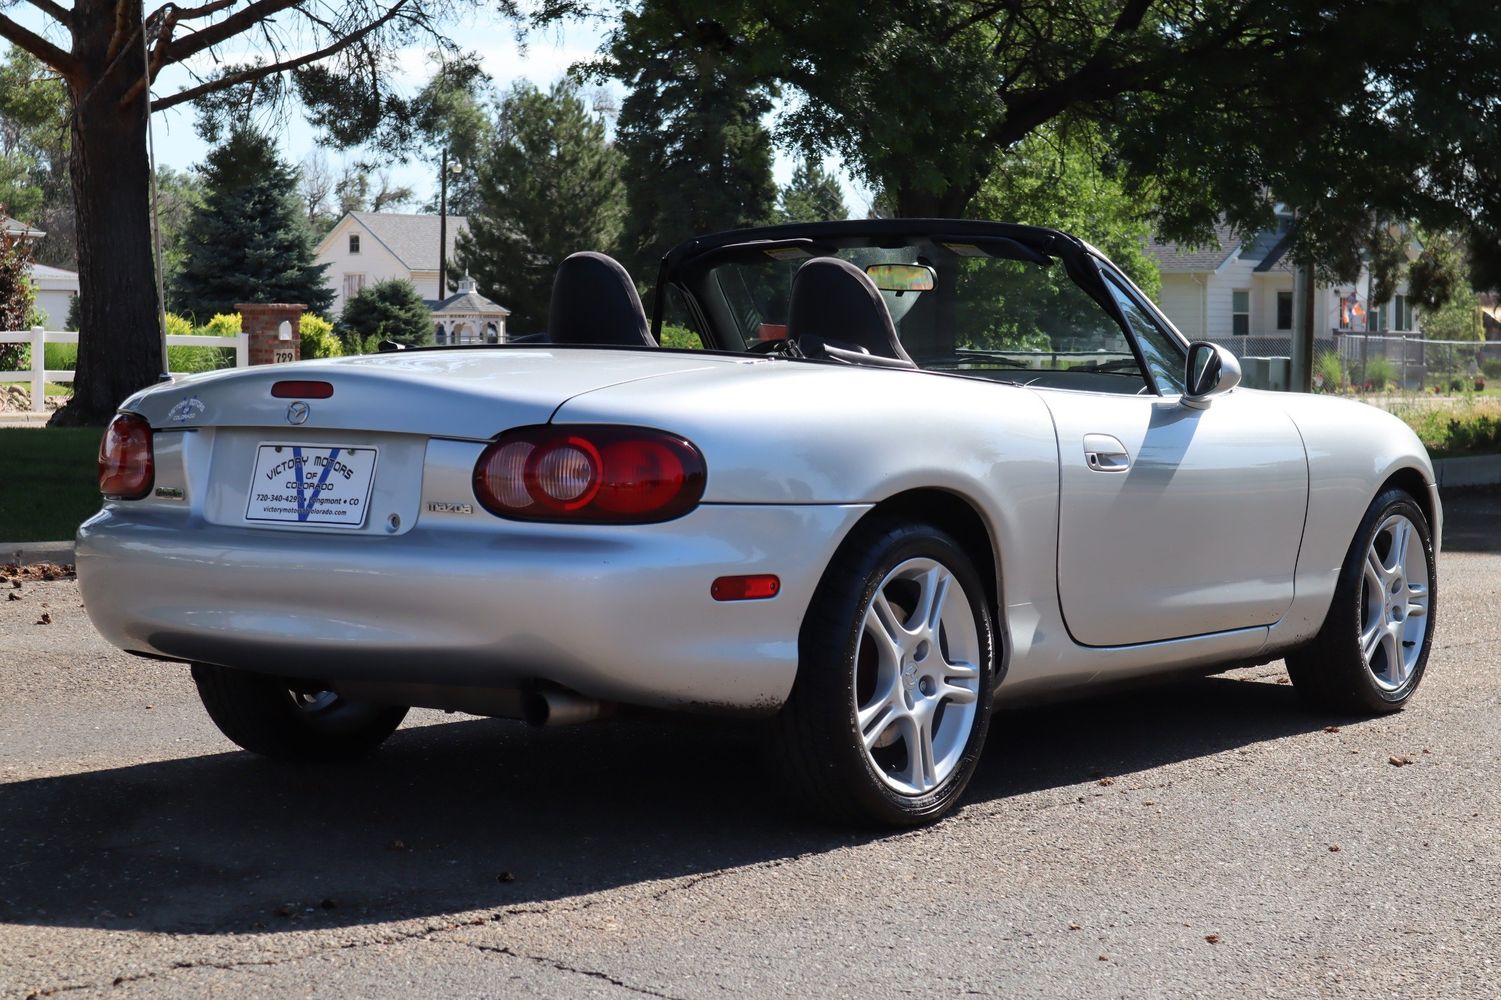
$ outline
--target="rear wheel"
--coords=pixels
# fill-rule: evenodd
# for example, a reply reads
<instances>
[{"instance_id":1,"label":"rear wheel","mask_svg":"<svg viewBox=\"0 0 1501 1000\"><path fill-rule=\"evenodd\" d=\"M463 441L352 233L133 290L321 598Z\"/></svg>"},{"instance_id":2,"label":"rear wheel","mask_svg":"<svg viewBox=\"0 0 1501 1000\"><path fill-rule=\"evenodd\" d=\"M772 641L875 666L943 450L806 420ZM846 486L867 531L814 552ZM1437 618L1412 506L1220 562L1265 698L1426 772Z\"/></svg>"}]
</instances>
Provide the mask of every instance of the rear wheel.
<instances>
[{"instance_id":1,"label":"rear wheel","mask_svg":"<svg viewBox=\"0 0 1501 1000\"><path fill-rule=\"evenodd\" d=\"M370 752L392 734L404 718L408 708L353 701L317 686L262 674L199 663L192 666L192 675L205 709L223 734L243 749L272 758L294 761L321 761L346 759Z\"/></svg>"},{"instance_id":2,"label":"rear wheel","mask_svg":"<svg viewBox=\"0 0 1501 1000\"><path fill-rule=\"evenodd\" d=\"M1331 609L1317 638L1306 648L1286 657L1289 674L1301 696L1316 708L1360 714L1384 713L1402 709L1422 679L1432 639L1432 617L1436 609L1436 568L1429 525L1421 508L1407 492L1392 488L1378 497L1368 510L1345 558Z\"/></svg>"},{"instance_id":3,"label":"rear wheel","mask_svg":"<svg viewBox=\"0 0 1501 1000\"><path fill-rule=\"evenodd\" d=\"M974 773L985 736L992 706L993 624L985 589L967 556L949 535L928 525L887 522L862 525L842 546L819 585L802 629L798 678L778 721L777 742L786 783L812 810L842 822L912 825L935 820L953 805Z\"/></svg>"}]
</instances>

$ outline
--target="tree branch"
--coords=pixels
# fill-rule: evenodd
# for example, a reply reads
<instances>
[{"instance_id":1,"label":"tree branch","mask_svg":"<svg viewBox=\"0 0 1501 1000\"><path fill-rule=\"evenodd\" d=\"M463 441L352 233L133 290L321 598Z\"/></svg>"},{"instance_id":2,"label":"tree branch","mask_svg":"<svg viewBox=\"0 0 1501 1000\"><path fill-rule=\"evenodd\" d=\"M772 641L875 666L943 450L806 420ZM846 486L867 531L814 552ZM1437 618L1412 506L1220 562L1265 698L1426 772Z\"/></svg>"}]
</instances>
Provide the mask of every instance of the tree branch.
<instances>
[{"instance_id":1,"label":"tree branch","mask_svg":"<svg viewBox=\"0 0 1501 1000\"><path fill-rule=\"evenodd\" d=\"M72 85L82 79L83 69L81 62L72 55L39 35L23 27L7 17L0 15L0 37L26 51L57 71Z\"/></svg>"},{"instance_id":2,"label":"tree branch","mask_svg":"<svg viewBox=\"0 0 1501 1000\"><path fill-rule=\"evenodd\" d=\"M31 5L47 14L65 26L71 25L72 16L70 11L51 0L28 0Z\"/></svg>"},{"instance_id":3,"label":"tree branch","mask_svg":"<svg viewBox=\"0 0 1501 1000\"><path fill-rule=\"evenodd\" d=\"M200 52L239 34L281 11L295 6L303 0L257 0L247 7L218 22L207 26L200 31L174 43L165 51L164 62L170 63L181 62Z\"/></svg>"},{"instance_id":4,"label":"tree branch","mask_svg":"<svg viewBox=\"0 0 1501 1000\"><path fill-rule=\"evenodd\" d=\"M234 5L239 0L212 0L214 1L197 7L185 8L179 8L173 5L172 16L174 21L190 20L213 15Z\"/></svg>"},{"instance_id":5,"label":"tree branch","mask_svg":"<svg viewBox=\"0 0 1501 1000\"><path fill-rule=\"evenodd\" d=\"M153 102L153 110L164 110L228 87L254 82L274 74L311 64L350 47L396 17L406 5L407 0L402 0L376 20L355 32L317 51L292 59L264 66L255 67L204 83Z\"/></svg>"},{"instance_id":6,"label":"tree branch","mask_svg":"<svg viewBox=\"0 0 1501 1000\"><path fill-rule=\"evenodd\" d=\"M133 24L128 16L133 4L124 0L115 0L115 30L107 48L105 57L112 69L114 63L118 60L121 50L128 41L133 39L137 25Z\"/></svg>"}]
</instances>

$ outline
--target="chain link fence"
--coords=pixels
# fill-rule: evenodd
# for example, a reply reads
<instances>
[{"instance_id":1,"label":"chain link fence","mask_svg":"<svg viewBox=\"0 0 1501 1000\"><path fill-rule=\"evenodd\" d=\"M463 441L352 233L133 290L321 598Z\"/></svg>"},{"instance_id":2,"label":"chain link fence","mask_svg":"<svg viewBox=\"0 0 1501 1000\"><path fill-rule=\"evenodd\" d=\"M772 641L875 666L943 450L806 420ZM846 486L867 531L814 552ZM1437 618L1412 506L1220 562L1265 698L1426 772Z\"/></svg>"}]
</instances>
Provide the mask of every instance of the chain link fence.
<instances>
[{"instance_id":1,"label":"chain link fence","mask_svg":"<svg viewBox=\"0 0 1501 1000\"><path fill-rule=\"evenodd\" d=\"M1315 389L1330 391L1351 387L1372 391L1395 390L1452 392L1489 385L1501 386L1501 341L1456 341L1432 340L1409 334L1374 334L1337 330L1315 337L1313 352ZM1291 336L1239 336L1226 346L1242 361L1247 384L1265 388L1285 388L1294 347Z\"/></svg>"},{"instance_id":2,"label":"chain link fence","mask_svg":"<svg viewBox=\"0 0 1501 1000\"><path fill-rule=\"evenodd\" d=\"M1334 342L1338 363L1315 352L1315 370L1332 376L1337 369L1352 386L1379 390L1386 386L1409 390L1449 392L1483 388L1487 383L1501 384L1501 341L1461 341L1431 340L1416 336L1339 333Z\"/></svg>"}]
</instances>

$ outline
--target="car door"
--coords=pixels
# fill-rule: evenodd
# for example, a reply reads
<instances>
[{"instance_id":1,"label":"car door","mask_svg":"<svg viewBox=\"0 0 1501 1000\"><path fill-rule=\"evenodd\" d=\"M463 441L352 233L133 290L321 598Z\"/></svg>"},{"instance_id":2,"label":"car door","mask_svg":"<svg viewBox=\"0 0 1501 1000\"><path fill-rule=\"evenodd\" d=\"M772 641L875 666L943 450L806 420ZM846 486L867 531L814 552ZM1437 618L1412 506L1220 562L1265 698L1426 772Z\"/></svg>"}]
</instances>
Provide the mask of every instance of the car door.
<instances>
[{"instance_id":1,"label":"car door","mask_svg":"<svg viewBox=\"0 0 1501 1000\"><path fill-rule=\"evenodd\" d=\"M1157 392L1138 395L1038 389L1053 416L1059 444L1060 490L1057 572L1059 601L1067 627L1076 642L1091 646L1121 646L1272 624L1292 603L1294 574L1307 505L1308 471L1301 437L1289 417L1260 393L1234 390L1197 409L1180 403L1183 379L1180 347L1120 279L1107 272L1104 281L1117 301Z\"/></svg>"}]
</instances>

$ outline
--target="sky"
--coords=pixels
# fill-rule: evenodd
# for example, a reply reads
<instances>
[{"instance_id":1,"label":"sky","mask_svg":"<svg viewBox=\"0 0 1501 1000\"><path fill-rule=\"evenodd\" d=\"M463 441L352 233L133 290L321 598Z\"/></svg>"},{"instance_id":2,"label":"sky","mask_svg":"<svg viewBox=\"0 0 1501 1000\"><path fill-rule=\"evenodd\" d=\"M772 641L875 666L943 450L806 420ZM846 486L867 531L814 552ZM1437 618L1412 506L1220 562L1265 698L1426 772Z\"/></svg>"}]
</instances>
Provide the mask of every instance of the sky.
<instances>
[{"instance_id":1,"label":"sky","mask_svg":"<svg viewBox=\"0 0 1501 1000\"><path fill-rule=\"evenodd\" d=\"M608 26L594 21L532 33L523 49L516 40L514 28L481 5L452 26L450 33L464 49L479 54L482 65L502 92L514 82L525 79L544 88L560 79L573 64L594 57ZM181 106L153 115L153 141L157 164L180 170L191 170L204 161L209 147L194 133L192 107ZM315 150L314 131L298 112L277 121L260 123L271 128L286 159L298 165ZM435 192L436 165L429 163L384 164L394 184L412 187L415 197L402 211L414 211ZM414 46L398 52L392 85L407 96L417 92L430 74L429 49ZM854 216L863 218L872 199L867 191L852 181L837 158L829 158L824 165L840 179L847 205ZM174 66L164 70L153 86L153 93L162 98L192 84L192 78L184 67ZM797 157L778 151L773 169L778 184L786 184L795 169ZM345 162L359 162L361 153L326 150L324 154L336 177ZM46 27L46 19L38 12L12 8L7 14L37 30ZM220 50L219 58L231 63L255 52L244 44ZM212 64L205 54L195 69L208 72ZM67 47L67 41L53 28L51 39Z\"/></svg>"}]
</instances>

